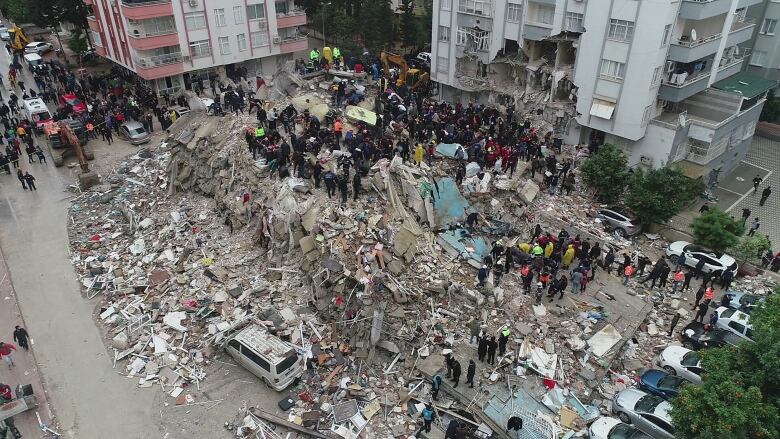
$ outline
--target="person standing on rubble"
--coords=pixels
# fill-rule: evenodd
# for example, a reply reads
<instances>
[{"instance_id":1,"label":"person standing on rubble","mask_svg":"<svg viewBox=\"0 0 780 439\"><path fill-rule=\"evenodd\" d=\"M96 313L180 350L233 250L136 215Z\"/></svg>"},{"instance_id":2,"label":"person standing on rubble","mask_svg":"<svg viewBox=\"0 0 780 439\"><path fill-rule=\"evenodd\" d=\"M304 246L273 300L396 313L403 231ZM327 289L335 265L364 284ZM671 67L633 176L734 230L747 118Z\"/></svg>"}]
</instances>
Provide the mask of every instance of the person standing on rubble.
<instances>
[{"instance_id":1,"label":"person standing on rubble","mask_svg":"<svg viewBox=\"0 0 780 439\"><path fill-rule=\"evenodd\" d=\"M424 156L424 149L421 143L418 143L414 151L414 158L413 156L416 166L420 166L423 160Z\"/></svg>"},{"instance_id":2,"label":"person standing on rubble","mask_svg":"<svg viewBox=\"0 0 780 439\"><path fill-rule=\"evenodd\" d=\"M452 358L452 376L453 388L457 388L461 374L462 370L460 362L454 358Z\"/></svg>"},{"instance_id":3,"label":"person standing on rubble","mask_svg":"<svg viewBox=\"0 0 780 439\"><path fill-rule=\"evenodd\" d=\"M503 357L506 351L506 346L511 332L509 327L506 323L501 329L499 338L498 342L499 356Z\"/></svg>"},{"instance_id":4,"label":"person standing on rubble","mask_svg":"<svg viewBox=\"0 0 780 439\"><path fill-rule=\"evenodd\" d=\"M467 369L466 385L467 384L469 384L469 388L473 388L474 384L473 380L475 375L476 366L474 361L475 360L471 359L469 361L469 365Z\"/></svg>"},{"instance_id":5,"label":"person standing on rubble","mask_svg":"<svg viewBox=\"0 0 780 439\"><path fill-rule=\"evenodd\" d=\"M572 272L571 277L572 294L576 295L580 293L583 278L583 274L579 268L577 268Z\"/></svg>"},{"instance_id":6,"label":"person standing on rubble","mask_svg":"<svg viewBox=\"0 0 780 439\"><path fill-rule=\"evenodd\" d=\"M336 174L329 170L324 174L324 180L327 191L328 197L331 198L336 194Z\"/></svg>"},{"instance_id":7,"label":"person standing on rubble","mask_svg":"<svg viewBox=\"0 0 780 439\"><path fill-rule=\"evenodd\" d=\"M703 324L703 320L707 313L708 307L708 302L705 301L698 305L698 310L696 315L694 319L695 320Z\"/></svg>"},{"instance_id":8,"label":"person standing on rubble","mask_svg":"<svg viewBox=\"0 0 780 439\"><path fill-rule=\"evenodd\" d=\"M673 333L674 329L678 323L681 317L679 312L680 311L676 312L672 319L668 333L668 336L671 337Z\"/></svg>"},{"instance_id":9,"label":"person standing on rubble","mask_svg":"<svg viewBox=\"0 0 780 439\"><path fill-rule=\"evenodd\" d=\"M341 204L343 207L346 203L348 198L348 180L346 176L342 174L338 178L338 187L341 194Z\"/></svg>"},{"instance_id":10,"label":"person standing on rubble","mask_svg":"<svg viewBox=\"0 0 780 439\"><path fill-rule=\"evenodd\" d=\"M536 306L541 305L542 298L544 294L544 285L541 281L537 283L537 288L535 296L536 298Z\"/></svg>"},{"instance_id":11,"label":"person standing on rubble","mask_svg":"<svg viewBox=\"0 0 780 439\"><path fill-rule=\"evenodd\" d=\"M495 365L495 356L498 345L496 341L495 336L491 336L489 341L487 343L487 360L490 365Z\"/></svg>"},{"instance_id":12,"label":"person standing on rubble","mask_svg":"<svg viewBox=\"0 0 780 439\"><path fill-rule=\"evenodd\" d=\"M629 281L631 277L634 273L634 268L630 263L624 267L624 275L623 286L627 286Z\"/></svg>"},{"instance_id":13,"label":"person standing on rubble","mask_svg":"<svg viewBox=\"0 0 780 439\"><path fill-rule=\"evenodd\" d=\"M692 305L692 309L696 309L696 308L699 304L704 296L705 292L705 288L704 284L701 284L695 295L695 302L693 306Z\"/></svg>"},{"instance_id":14,"label":"person standing on rubble","mask_svg":"<svg viewBox=\"0 0 780 439\"><path fill-rule=\"evenodd\" d=\"M673 276L673 285L672 294L675 294L682 284L685 278L685 274L683 272L681 267L678 267Z\"/></svg>"},{"instance_id":15,"label":"person standing on rubble","mask_svg":"<svg viewBox=\"0 0 780 439\"><path fill-rule=\"evenodd\" d=\"M482 266L478 271L477 276L478 284L481 288L485 286L485 282L488 276L488 270L487 265L482 265Z\"/></svg>"},{"instance_id":16,"label":"person standing on rubble","mask_svg":"<svg viewBox=\"0 0 780 439\"><path fill-rule=\"evenodd\" d=\"M421 411L421 416L423 420L423 427L415 435L417 438L421 432L431 433L431 427L434 416L434 412L433 407L430 403L426 403L425 408Z\"/></svg>"},{"instance_id":17,"label":"person standing on rubble","mask_svg":"<svg viewBox=\"0 0 780 439\"><path fill-rule=\"evenodd\" d=\"M478 340L478 346L477 350L478 358L480 362L484 362L485 358L487 354L489 341L486 334L482 334L482 335Z\"/></svg>"},{"instance_id":18,"label":"person standing on rubble","mask_svg":"<svg viewBox=\"0 0 780 439\"><path fill-rule=\"evenodd\" d=\"M481 329L480 321L476 318L473 318L468 325L470 336L469 344L473 344L477 341L479 341Z\"/></svg>"},{"instance_id":19,"label":"person standing on rubble","mask_svg":"<svg viewBox=\"0 0 780 439\"><path fill-rule=\"evenodd\" d=\"M665 288L671 269L668 265L664 264L662 267L659 277L659 288Z\"/></svg>"},{"instance_id":20,"label":"person standing on rubble","mask_svg":"<svg viewBox=\"0 0 780 439\"><path fill-rule=\"evenodd\" d=\"M361 190L361 177L359 172L355 172L352 183L353 187L353 201L357 201L359 194Z\"/></svg>"},{"instance_id":21,"label":"person standing on rubble","mask_svg":"<svg viewBox=\"0 0 780 439\"><path fill-rule=\"evenodd\" d=\"M438 399L438 394L441 387L442 382L442 378L440 374L440 373L437 372L432 378L431 387L431 393L433 401Z\"/></svg>"}]
</instances>

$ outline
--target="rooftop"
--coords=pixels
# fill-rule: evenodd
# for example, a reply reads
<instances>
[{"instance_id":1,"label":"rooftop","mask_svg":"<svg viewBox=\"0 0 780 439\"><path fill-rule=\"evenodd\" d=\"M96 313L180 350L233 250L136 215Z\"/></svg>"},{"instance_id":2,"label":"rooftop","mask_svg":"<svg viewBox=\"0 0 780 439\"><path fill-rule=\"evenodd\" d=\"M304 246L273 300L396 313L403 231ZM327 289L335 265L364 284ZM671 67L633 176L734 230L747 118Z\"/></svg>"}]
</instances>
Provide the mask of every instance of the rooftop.
<instances>
[{"instance_id":1,"label":"rooftop","mask_svg":"<svg viewBox=\"0 0 780 439\"><path fill-rule=\"evenodd\" d=\"M728 92L742 95L745 99L752 99L773 88L778 85L777 81L761 78L744 72L740 72L728 78L713 84L714 88Z\"/></svg>"}]
</instances>

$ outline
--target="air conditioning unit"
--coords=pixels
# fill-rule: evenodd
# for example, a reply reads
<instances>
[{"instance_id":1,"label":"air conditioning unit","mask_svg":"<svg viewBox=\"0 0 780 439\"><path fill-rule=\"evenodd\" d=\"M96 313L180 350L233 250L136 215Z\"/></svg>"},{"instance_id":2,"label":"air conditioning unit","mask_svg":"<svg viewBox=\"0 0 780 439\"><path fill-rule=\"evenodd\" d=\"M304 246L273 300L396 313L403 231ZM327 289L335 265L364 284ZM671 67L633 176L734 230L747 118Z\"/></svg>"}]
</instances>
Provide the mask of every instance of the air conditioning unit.
<instances>
[{"instance_id":1,"label":"air conditioning unit","mask_svg":"<svg viewBox=\"0 0 780 439\"><path fill-rule=\"evenodd\" d=\"M279 45L281 42L281 38L278 36L274 36L272 40L273 42L273 44Z\"/></svg>"},{"instance_id":2,"label":"air conditioning unit","mask_svg":"<svg viewBox=\"0 0 780 439\"><path fill-rule=\"evenodd\" d=\"M196 0L189 0L189 2L188 2L190 7L194 7L193 8L198 6L198 1Z\"/></svg>"}]
</instances>

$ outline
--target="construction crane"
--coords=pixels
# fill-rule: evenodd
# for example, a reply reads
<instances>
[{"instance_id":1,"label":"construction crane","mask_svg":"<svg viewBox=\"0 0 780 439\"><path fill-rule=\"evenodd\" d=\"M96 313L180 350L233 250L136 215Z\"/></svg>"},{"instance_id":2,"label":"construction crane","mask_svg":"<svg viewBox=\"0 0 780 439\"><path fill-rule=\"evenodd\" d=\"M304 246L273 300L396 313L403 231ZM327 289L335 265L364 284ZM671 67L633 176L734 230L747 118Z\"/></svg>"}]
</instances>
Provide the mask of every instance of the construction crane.
<instances>
[{"instance_id":1,"label":"construction crane","mask_svg":"<svg viewBox=\"0 0 780 439\"><path fill-rule=\"evenodd\" d=\"M25 46L30 43L29 39L21 28L17 26L15 26L8 30L10 37L10 45L14 52L24 52Z\"/></svg>"},{"instance_id":2,"label":"construction crane","mask_svg":"<svg viewBox=\"0 0 780 439\"><path fill-rule=\"evenodd\" d=\"M390 63L400 68L400 74L395 86L399 87L405 85L414 90L426 85L430 79L429 73L419 69L409 67L403 56L383 51L380 56L385 76L390 79Z\"/></svg>"}]
</instances>

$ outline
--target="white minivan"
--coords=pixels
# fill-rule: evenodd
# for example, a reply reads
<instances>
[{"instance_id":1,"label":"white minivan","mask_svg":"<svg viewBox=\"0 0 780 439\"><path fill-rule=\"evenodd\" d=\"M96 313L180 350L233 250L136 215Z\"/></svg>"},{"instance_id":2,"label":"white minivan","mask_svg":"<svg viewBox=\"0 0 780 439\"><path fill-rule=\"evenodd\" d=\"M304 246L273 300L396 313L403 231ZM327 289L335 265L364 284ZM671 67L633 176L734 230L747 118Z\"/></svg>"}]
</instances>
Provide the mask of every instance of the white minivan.
<instances>
[{"instance_id":1,"label":"white minivan","mask_svg":"<svg viewBox=\"0 0 780 439\"><path fill-rule=\"evenodd\" d=\"M300 377L303 371L304 359L298 354L293 345L284 341L257 325L250 325L239 332L229 340L225 348L228 353L242 366L264 381L268 386L278 391L282 391Z\"/></svg>"},{"instance_id":2,"label":"white minivan","mask_svg":"<svg viewBox=\"0 0 780 439\"><path fill-rule=\"evenodd\" d=\"M718 319L715 325L719 328L729 331L747 340L752 340L752 325L749 323L750 315L738 310L732 308L722 307L718 307L716 311Z\"/></svg>"}]
</instances>

